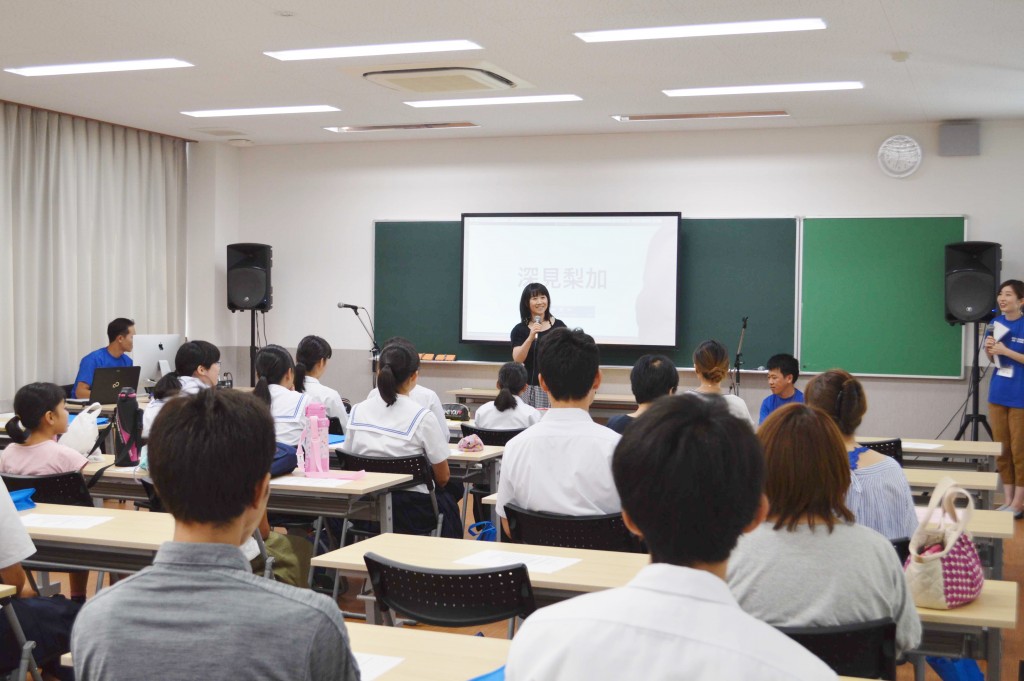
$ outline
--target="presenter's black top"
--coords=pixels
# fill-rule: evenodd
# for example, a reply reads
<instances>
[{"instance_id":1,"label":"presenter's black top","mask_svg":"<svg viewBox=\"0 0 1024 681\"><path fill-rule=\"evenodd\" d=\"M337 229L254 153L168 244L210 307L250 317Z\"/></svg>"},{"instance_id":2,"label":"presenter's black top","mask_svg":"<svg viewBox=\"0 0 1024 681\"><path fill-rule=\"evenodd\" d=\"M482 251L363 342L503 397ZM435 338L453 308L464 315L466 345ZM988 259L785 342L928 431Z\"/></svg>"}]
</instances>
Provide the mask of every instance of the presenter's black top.
<instances>
[{"instance_id":1,"label":"presenter's black top","mask_svg":"<svg viewBox=\"0 0 1024 681\"><path fill-rule=\"evenodd\" d=\"M565 328L566 324L556 317L550 329L538 333L536 338L531 346L527 356L523 363L527 371L530 385L539 385L538 376L539 371L536 365L537 353L538 344L542 341L544 336L552 330L556 328ZM512 348L515 348L524 344L528 338L531 332L529 326L525 323L520 322L512 330L510 335Z\"/></svg>"}]
</instances>

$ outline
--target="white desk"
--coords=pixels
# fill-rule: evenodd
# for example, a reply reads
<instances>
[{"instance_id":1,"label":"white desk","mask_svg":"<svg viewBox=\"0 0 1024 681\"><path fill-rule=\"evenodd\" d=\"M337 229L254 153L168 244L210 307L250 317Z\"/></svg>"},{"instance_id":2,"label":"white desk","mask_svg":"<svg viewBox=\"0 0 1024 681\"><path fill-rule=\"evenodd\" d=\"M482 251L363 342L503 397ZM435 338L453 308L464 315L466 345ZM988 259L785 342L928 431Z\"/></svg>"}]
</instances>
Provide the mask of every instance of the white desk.
<instances>
[{"instance_id":1,"label":"white desk","mask_svg":"<svg viewBox=\"0 0 1024 681\"><path fill-rule=\"evenodd\" d=\"M996 442L960 440L935 440L916 438L901 439L905 467L942 467L946 458L956 464L961 464L961 468L969 462L979 471L995 471L996 459L1001 455L1001 444ZM872 441L895 439L873 436L856 436L858 443L868 444Z\"/></svg>"}]
</instances>

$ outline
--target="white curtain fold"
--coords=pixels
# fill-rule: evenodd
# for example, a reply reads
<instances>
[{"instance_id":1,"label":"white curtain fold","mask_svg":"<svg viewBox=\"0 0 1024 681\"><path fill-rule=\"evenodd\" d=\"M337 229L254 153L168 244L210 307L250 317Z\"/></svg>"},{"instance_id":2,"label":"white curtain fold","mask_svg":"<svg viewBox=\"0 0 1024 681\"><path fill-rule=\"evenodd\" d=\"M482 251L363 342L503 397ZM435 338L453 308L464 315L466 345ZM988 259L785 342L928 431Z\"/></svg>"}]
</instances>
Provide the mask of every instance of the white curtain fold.
<instances>
[{"instance_id":1,"label":"white curtain fold","mask_svg":"<svg viewBox=\"0 0 1024 681\"><path fill-rule=\"evenodd\" d=\"M81 356L108 343L104 332L108 321L121 316L135 319L137 333L183 332L185 323L186 183L186 142L160 135L10 103L0 103L0 403L12 400L17 387L33 381L73 382Z\"/></svg>"}]
</instances>

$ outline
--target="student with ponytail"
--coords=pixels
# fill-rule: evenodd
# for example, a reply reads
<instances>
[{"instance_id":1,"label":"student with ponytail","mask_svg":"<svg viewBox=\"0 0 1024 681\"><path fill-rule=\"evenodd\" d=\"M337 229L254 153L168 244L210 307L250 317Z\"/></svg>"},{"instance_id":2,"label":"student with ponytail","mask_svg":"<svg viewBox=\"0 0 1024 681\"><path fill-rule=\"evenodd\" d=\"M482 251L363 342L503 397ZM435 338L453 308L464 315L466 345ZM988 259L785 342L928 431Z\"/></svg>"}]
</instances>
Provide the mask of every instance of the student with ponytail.
<instances>
[{"instance_id":1,"label":"student with ponytail","mask_svg":"<svg viewBox=\"0 0 1024 681\"><path fill-rule=\"evenodd\" d=\"M177 396L189 396L217 385L220 369L220 350L214 345L206 341L197 340L187 342L181 345L175 355L175 371L164 376L155 385L151 400L144 411L142 436L147 437L156 417L167 401Z\"/></svg>"},{"instance_id":2,"label":"student with ponytail","mask_svg":"<svg viewBox=\"0 0 1024 681\"><path fill-rule=\"evenodd\" d=\"M723 393L721 386L722 381L727 377L729 369L729 357L728 352L723 344L716 340L708 340L701 343L695 350L693 354L694 367L700 384L699 388L688 391L706 396L717 396L723 398L727 404L730 412L738 418L743 419L753 427L754 423L745 402L737 395Z\"/></svg>"},{"instance_id":3,"label":"student with ponytail","mask_svg":"<svg viewBox=\"0 0 1024 681\"><path fill-rule=\"evenodd\" d=\"M463 533L456 499L462 496L458 483L450 484L450 472L447 460L449 453L447 437L437 425L430 411L409 396L418 382L419 357L406 343L387 343L380 356L376 388L365 401L353 406L348 419L344 451L361 456L397 457L413 455L425 455L433 469L438 506L444 516L441 536L462 539ZM393 493L393 511L395 531L408 534L427 534L435 528L436 521L426 485L419 485L410 490Z\"/></svg>"},{"instance_id":4,"label":"student with ponytail","mask_svg":"<svg viewBox=\"0 0 1024 681\"><path fill-rule=\"evenodd\" d=\"M444 437L448 439L449 431L443 406L436 392L422 385L417 382L408 396L417 403L429 410L434 416ZM411 341L403 337L395 336L386 340L382 346L384 350L393 345L401 345L414 355L418 356L417 350ZM371 399L378 393L377 388L373 388L368 394L367 399Z\"/></svg>"},{"instance_id":5,"label":"student with ponytail","mask_svg":"<svg viewBox=\"0 0 1024 681\"><path fill-rule=\"evenodd\" d=\"M524 365L516 362L507 362L500 368L496 385L500 392L494 401L481 405L474 416L475 425L480 428L495 430L517 430L526 428L540 421L541 415L537 409L525 403L521 396L526 391L528 375Z\"/></svg>"},{"instance_id":6,"label":"student with ponytail","mask_svg":"<svg viewBox=\"0 0 1024 681\"><path fill-rule=\"evenodd\" d=\"M826 412L838 427L848 454L850 468L852 472L850 485L845 498L846 506L853 512L857 523L875 530L890 540L909 538L919 525L910 488L900 465L893 459L865 446L860 446L855 439L855 432L861 423L868 406L863 387L857 379L842 369L833 369L816 376L806 385L805 402Z\"/></svg>"},{"instance_id":7,"label":"student with ponytail","mask_svg":"<svg viewBox=\"0 0 1024 681\"><path fill-rule=\"evenodd\" d=\"M332 357L331 345L319 336L307 336L299 341L299 346L295 351L295 391L309 395L316 402L320 402L327 411L327 418L336 419L344 426L346 417L345 406L338 391L321 383L320 378L327 369L327 361Z\"/></svg>"},{"instance_id":8,"label":"student with ponytail","mask_svg":"<svg viewBox=\"0 0 1024 681\"><path fill-rule=\"evenodd\" d=\"M296 449L305 425L305 412L309 399L308 395L294 391L295 365L289 352L281 346L271 344L260 349L255 358L257 380L253 393L269 405L274 420L277 449L271 469L272 476L290 474L297 465Z\"/></svg>"}]
</instances>

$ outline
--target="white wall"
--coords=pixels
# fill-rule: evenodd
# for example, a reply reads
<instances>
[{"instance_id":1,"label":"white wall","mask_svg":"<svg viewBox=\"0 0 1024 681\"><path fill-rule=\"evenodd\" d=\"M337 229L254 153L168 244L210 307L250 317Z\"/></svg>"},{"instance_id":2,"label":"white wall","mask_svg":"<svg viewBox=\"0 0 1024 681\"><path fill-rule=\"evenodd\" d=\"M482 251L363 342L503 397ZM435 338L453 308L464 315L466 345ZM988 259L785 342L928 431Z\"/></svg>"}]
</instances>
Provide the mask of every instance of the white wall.
<instances>
[{"instance_id":1,"label":"white wall","mask_svg":"<svg viewBox=\"0 0 1024 681\"><path fill-rule=\"evenodd\" d=\"M330 144L262 147L211 153L200 143L192 157L190 196L201 203L200 224L190 225L190 238L197 236L204 245L190 248L190 335L230 346L248 343L248 317L231 318L224 302L224 245L235 240L270 243L274 248L274 308L267 316L268 340L292 347L307 333L317 333L339 350L327 378L341 384L341 392L358 398L369 384L365 334L350 312L336 309L338 300L373 307L373 220L457 220L462 212L679 210L686 217L853 216L968 215L968 239L1002 242L1004 276L1024 276L1020 191L1024 188L1024 121L983 122L979 157L943 158L937 155L938 124L760 130ZM965 397L964 382L872 380L867 385L873 406L862 431L933 437ZM881 174L875 156L880 141L897 132L915 137L925 150L924 164L915 175L898 181ZM453 369L425 368L425 380L445 389L461 382L492 384L478 369L452 376ZM753 406L767 393L762 381L751 380L744 396ZM628 393L628 375L615 371L610 387ZM202 262L207 246L212 246L209 262ZM191 271L205 271L197 284Z\"/></svg>"}]
</instances>

